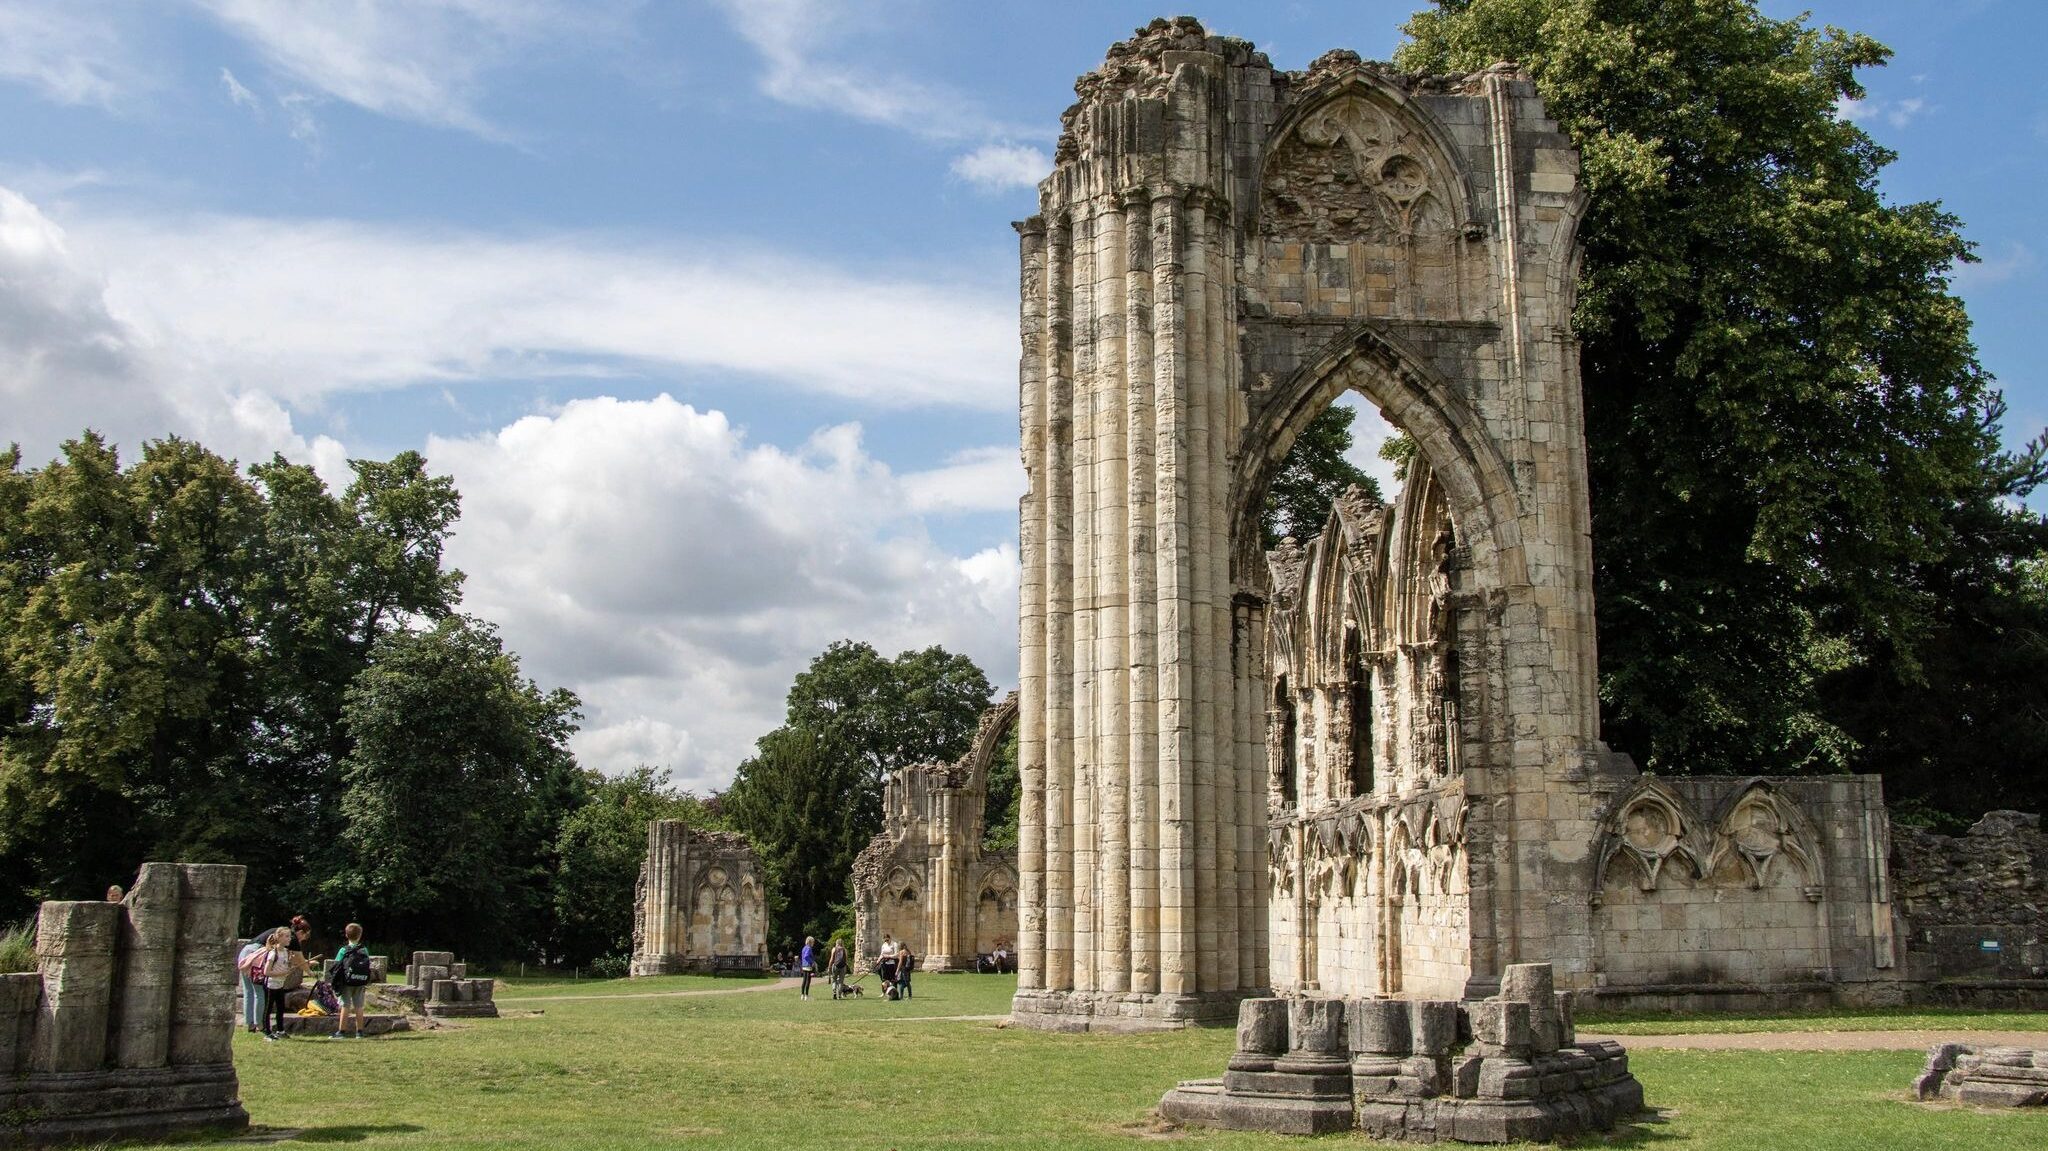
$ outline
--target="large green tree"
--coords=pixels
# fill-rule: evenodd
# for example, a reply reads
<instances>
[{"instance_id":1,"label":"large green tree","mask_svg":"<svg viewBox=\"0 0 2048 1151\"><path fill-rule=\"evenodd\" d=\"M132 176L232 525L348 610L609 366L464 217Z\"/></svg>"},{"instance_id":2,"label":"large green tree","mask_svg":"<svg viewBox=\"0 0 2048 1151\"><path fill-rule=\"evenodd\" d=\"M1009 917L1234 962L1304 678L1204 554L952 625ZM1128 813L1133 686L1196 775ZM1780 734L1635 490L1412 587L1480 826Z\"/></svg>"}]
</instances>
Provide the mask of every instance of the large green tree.
<instances>
[{"instance_id":1,"label":"large green tree","mask_svg":"<svg viewBox=\"0 0 2048 1151\"><path fill-rule=\"evenodd\" d=\"M523 953L533 941L551 936L553 905L546 888L559 863L554 854L560 821L581 802L584 782L565 743L575 729L578 701L567 691L544 692L524 677L490 625L465 616L450 616L425 629L395 631L375 643L369 664L350 684L342 717L353 747L343 761L340 800L349 865L328 881L332 896L361 903L351 918L370 915L397 937L422 945L458 941L483 958Z\"/></svg>"},{"instance_id":2,"label":"large green tree","mask_svg":"<svg viewBox=\"0 0 2048 1151\"><path fill-rule=\"evenodd\" d=\"M722 806L735 827L749 835L771 870L771 947L787 947L808 934L822 938L845 925L850 897L848 882L855 856L880 829L883 780L890 771L915 764L956 760L968 750L994 689L972 660L935 646L887 658L865 643L839 640L797 676L788 695L786 722L759 742L756 755L740 765Z\"/></svg>"},{"instance_id":3,"label":"large green tree","mask_svg":"<svg viewBox=\"0 0 2048 1151\"><path fill-rule=\"evenodd\" d=\"M1580 150L1588 203L1578 303L1593 509L1606 736L1658 770L1755 772L1854 767L1883 770L1895 794L1962 811L1993 794L2037 806L2045 798L2040 773L2014 753L2043 746L2041 638L2048 612L2026 565L2045 545L2042 520L2015 505L2043 477L2040 442L2017 454L2000 448L2001 405L1947 277L1972 254L1955 218L1935 203L1891 204L1878 191L1878 173L1894 157L1838 113L1839 101L1863 96L1856 71L1885 62L1890 51L1867 36L1762 16L1748 0L1445 0L1411 19L1399 65L1433 73L1519 62ZM1944 741L1953 708L1976 695L2004 710L1974 721L1971 739ZM1967 653L1994 647L2001 658L1973 664Z\"/></svg>"}]
</instances>

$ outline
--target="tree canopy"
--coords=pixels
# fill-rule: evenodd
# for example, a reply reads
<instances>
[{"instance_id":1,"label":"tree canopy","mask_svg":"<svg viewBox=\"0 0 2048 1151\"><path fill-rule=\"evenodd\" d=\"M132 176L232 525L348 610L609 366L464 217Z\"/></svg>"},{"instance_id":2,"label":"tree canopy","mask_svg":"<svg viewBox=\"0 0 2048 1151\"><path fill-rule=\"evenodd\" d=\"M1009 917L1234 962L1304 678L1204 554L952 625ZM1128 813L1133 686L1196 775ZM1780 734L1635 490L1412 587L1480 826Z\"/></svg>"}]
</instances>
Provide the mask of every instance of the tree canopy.
<instances>
[{"instance_id":1,"label":"tree canopy","mask_svg":"<svg viewBox=\"0 0 2048 1151\"><path fill-rule=\"evenodd\" d=\"M1582 340L1606 738L1659 771L1744 773L1853 768L1884 771L1892 795L1966 814L1990 800L2039 806L2048 796L2033 764L2047 741L2048 604L2038 575L2044 523L2017 503L2044 477L2041 440L2016 453L2000 447L2003 404L1971 341L1968 316L1948 285L1954 266L1974 258L1957 219L1934 203L1892 204L1879 193L1878 173L1895 157L1838 113L1839 101L1862 97L1857 70L1884 64L1891 52L1868 36L1764 16L1747 0L1445 0L1411 18L1397 63L1420 72L1472 71L1505 59L1522 65L1580 151L1589 202L1580 234L1585 250L1574 324Z\"/></svg>"},{"instance_id":2,"label":"tree canopy","mask_svg":"<svg viewBox=\"0 0 2048 1151\"><path fill-rule=\"evenodd\" d=\"M1297 438L1270 485L1261 515L1266 547L1271 548L1290 536L1304 543L1318 536L1325 526L1337 496L1351 486L1360 486L1376 499L1383 499L1376 480L1348 460L1345 454L1353 444L1352 426L1357 412L1349 407L1333 406L1320 413Z\"/></svg>"}]
</instances>

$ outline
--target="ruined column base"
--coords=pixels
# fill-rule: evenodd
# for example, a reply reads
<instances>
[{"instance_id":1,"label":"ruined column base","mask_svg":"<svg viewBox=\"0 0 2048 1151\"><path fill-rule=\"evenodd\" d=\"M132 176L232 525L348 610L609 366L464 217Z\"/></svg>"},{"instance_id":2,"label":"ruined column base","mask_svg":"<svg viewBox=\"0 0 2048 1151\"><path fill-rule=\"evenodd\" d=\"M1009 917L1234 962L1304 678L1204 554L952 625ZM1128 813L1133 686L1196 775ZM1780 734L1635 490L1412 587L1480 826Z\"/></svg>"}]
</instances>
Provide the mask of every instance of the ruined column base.
<instances>
[{"instance_id":1,"label":"ruined column base","mask_svg":"<svg viewBox=\"0 0 2048 1151\"><path fill-rule=\"evenodd\" d=\"M1944 1043L1931 1047L1927 1066L1915 1084L1916 1096L1923 1101L1937 1098L1970 1106L2019 1107L2048 1107L2048 1049Z\"/></svg>"},{"instance_id":2,"label":"ruined column base","mask_svg":"<svg viewBox=\"0 0 2048 1151\"><path fill-rule=\"evenodd\" d=\"M1545 1142L1610 1128L1643 1110L1643 1089L1628 1071L1626 1053L1617 1042L1575 1042L1568 997L1555 994L1547 964L1510 966L1498 997L1482 1001L1259 999L1242 1003L1238 1050L1224 1079L1184 1082L1161 1098L1161 1116L1182 1124L1293 1134L1318 1134L1354 1128L1381 1139L1486 1143ZM1349 1062L1335 1056L1348 1048Z\"/></svg>"},{"instance_id":3,"label":"ruined column base","mask_svg":"<svg viewBox=\"0 0 2048 1151\"><path fill-rule=\"evenodd\" d=\"M0 1080L0 1146L38 1146L150 1138L199 1129L239 1130L247 1127L250 1119L239 1099L238 1083L232 1064L145 1069L106 1070L68 1074L34 1073Z\"/></svg>"},{"instance_id":4,"label":"ruined column base","mask_svg":"<svg viewBox=\"0 0 2048 1151\"><path fill-rule=\"evenodd\" d=\"M1178 1030L1191 1026L1227 1026L1235 1020L1239 1005L1252 993L1245 991L1182 994L1103 992L1037 989L1022 989L1013 1000L1011 1016L1013 1024L1043 1031L1066 1032L1100 1031L1126 1033Z\"/></svg>"}]
</instances>

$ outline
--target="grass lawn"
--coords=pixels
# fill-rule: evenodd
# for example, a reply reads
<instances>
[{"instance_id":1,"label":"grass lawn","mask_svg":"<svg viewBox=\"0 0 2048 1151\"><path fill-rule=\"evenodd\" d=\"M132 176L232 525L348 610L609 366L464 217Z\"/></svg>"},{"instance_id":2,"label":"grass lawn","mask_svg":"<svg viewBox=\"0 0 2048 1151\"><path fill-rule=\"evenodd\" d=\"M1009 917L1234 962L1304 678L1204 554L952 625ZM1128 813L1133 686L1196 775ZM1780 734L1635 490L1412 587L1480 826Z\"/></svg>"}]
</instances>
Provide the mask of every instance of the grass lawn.
<instances>
[{"instance_id":1,"label":"grass lawn","mask_svg":"<svg viewBox=\"0 0 2048 1151\"><path fill-rule=\"evenodd\" d=\"M496 976L495 998L503 1003L528 997L644 995L649 993L687 991L722 991L758 987L775 982L772 976L748 976L673 975L647 977L631 980L574 979L556 976Z\"/></svg>"},{"instance_id":2,"label":"grass lawn","mask_svg":"<svg viewBox=\"0 0 2048 1151\"><path fill-rule=\"evenodd\" d=\"M296 1143L351 1143L367 1148L587 1148L724 1147L811 1151L840 1148L1139 1148L1149 1144L1146 1113L1177 1079L1219 1075L1234 1038L1227 1029L1142 1036L1049 1035L977 1022L920 1020L920 1016L992 1014L1006 1010L1013 977L919 975L913 1001L799 999L787 990L704 996L539 1000L533 990L502 996L507 1018L360 1042L307 1039L271 1044L238 1033L236 1051L246 1105L260 1128L300 1130ZM1780 1053L1645 1051L1632 1061L1661 1117L1631 1130L1620 1144L1700 1148L2040 1148L2048 1145L2048 1114L2000 1114L1919 1107L1904 1098L1921 1056L1910 1052ZM1307 1144L1283 1137L1194 1132L1176 1141L1201 1148L1368 1146L1364 1139L1342 1135ZM612 984L618 992L639 992L651 983Z\"/></svg>"}]
</instances>

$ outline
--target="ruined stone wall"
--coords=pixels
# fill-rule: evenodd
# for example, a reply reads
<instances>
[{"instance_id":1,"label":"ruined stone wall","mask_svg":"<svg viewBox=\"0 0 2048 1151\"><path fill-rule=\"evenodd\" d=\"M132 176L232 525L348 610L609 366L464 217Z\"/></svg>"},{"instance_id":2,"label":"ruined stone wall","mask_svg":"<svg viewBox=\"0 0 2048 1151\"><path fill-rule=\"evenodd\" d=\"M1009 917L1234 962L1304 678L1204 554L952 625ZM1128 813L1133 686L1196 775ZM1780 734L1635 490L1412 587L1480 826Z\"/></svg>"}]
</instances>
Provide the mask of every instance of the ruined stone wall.
<instances>
[{"instance_id":1,"label":"ruined stone wall","mask_svg":"<svg viewBox=\"0 0 2048 1151\"><path fill-rule=\"evenodd\" d=\"M749 842L739 834L695 829L680 821L653 821L648 828L648 852L637 884L634 948L630 971L635 976L730 970L763 971L768 965L765 874Z\"/></svg>"},{"instance_id":2,"label":"ruined stone wall","mask_svg":"<svg viewBox=\"0 0 2048 1151\"><path fill-rule=\"evenodd\" d=\"M116 1139L206 1126L246 1126L232 1061L234 948L245 869L239 866L145 863L122 903L46 901L37 919L38 972L0 976L0 1144Z\"/></svg>"},{"instance_id":3,"label":"ruined stone wall","mask_svg":"<svg viewBox=\"0 0 2048 1151\"><path fill-rule=\"evenodd\" d=\"M971 749L957 763L917 765L897 770L884 782L884 827L856 859L853 878L856 919L855 956L864 963L877 957L883 935L910 944L924 970L973 970L977 956L992 953L999 945L1014 952L1018 920L1017 851L1013 848L992 851L983 846L988 772L1016 721L1017 697L1014 693L984 714Z\"/></svg>"},{"instance_id":4,"label":"ruined stone wall","mask_svg":"<svg viewBox=\"0 0 2048 1151\"><path fill-rule=\"evenodd\" d=\"M2048 980L2048 834L2042 831L2041 815L1996 810L1985 815L1962 836L1948 836L1905 826L1893 828L1893 881L1916 977Z\"/></svg>"},{"instance_id":5,"label":"ruined stone wall","mask_svg":"<svg viewBox=\"0 0 2048 1151\"><path fill-rule=\"evenodd\" d=\"M1560 913L1548 892L1582 882L1594 811L1579 781L1599 755L1582 428L1570 315L1579 210L1576 156L1524 78L1504 70L1420 79L1336 51L1300 73L1279 72L1251 46L1184 19L1151 23L1080 80L1035 217L1019 224L1022 297L1021 430L1028 489L1021 514L1020 766L1023 777L1019 1020L1042 1027L1146 1026L1231 1018L1237 998L1273 984L1266 859L1269 698L1263 637L1271 604L1257 517L1269 482L1298 434L1344 390L1360 391L1415 440L1459 561L1445 576L1436 623L1463 656L1454 668L1421 648L1397 652L1396 722L1462 758L1411 756L1475 796L1464 815L1471 881L1401 904L1402 949L1429 978L1482 990L1528 939L1549 943L1567 984L1589 977L1592 949L1584 912ZM1336 712L1321 682L1296 702L1320 725ZM1463 702L1456 715L1427 703L1430 689ZM1492 882L1500 869L1528 872L1517 885Z\"/></svg>"}]
</instances>

